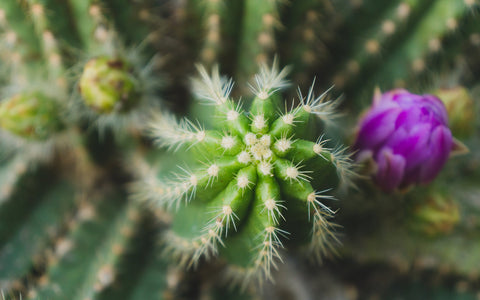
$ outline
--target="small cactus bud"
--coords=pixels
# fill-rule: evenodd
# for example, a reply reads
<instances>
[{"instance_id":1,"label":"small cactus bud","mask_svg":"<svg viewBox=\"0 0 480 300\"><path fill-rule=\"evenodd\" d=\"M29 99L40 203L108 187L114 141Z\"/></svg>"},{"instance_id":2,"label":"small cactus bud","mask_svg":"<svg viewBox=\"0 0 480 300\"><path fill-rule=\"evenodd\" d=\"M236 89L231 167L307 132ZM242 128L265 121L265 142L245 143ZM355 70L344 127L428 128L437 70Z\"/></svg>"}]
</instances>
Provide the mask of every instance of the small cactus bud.
<instances>
[{"instance_id":1,"label":"small cactus bud","mask_svg":"<svg viewBox=\"0 0 480 300\"><path fill-rule=\"evenodd\" d=\"M427 235L432 236L443 234L447 234L451 232L460 219L459 208L457 203L452 198L447 195L443 195L435 191L433 194L427 196L423 202L416 204L413 210L413 214L409 225L414 230Z\"/></svg>"},{"instance_id":2,"label":"small cactus bud","mask_svg":"<svg viewBox=\"0 0 480 300\"><path fill-rule=\"evenodd\" d=\"M357 158L361 161L370 158L374 160L374 181L384 190L389 192L399 188L405 188L413 184L427 183L434 179L448 159L454 143L448 124L447 112L442 102L433 95L414 95L405 90L398 89L375 97L372 106L361 122L355 146L359 150Z\"/></svg>"},{"instance_id":3,"label":"small cactus bud","mask_svg":"<svg viewBox=\"0 0 480 300\"><path fill-rule=\"evenodd\" d=\"M20 137L31 140L46 140L53 134L59 131L63 128L63 124L59 118L60 114L58 104L53 100L44 94L36 92L18 94L8 99L4 100L0 103L0 127Z\"/></svg>"},{"instance_id":4,"label":"small cactus bud","mask_svg":"<svg viewBox=\"0 0 480 300\"><path fill-rule=\"evenodd\" d=\"M473 134L475 121L474 108L474 102L472 98L469 94L466 88L459 86L448 89L439 89L434 94L439 97L445 105L449 116L450 126L453 134L458 138L462 138L467 137Z\"/></svg>"},{"instance_id":5,"label":"small cactus bud","mask_svg":"<svg viewBox=\"0 0 480 300\"><path fill-rule=\"evenodd\" d=\"M124 60L120 58L113 58L102 56L90 60L85 66L79 84L80 92L86 105L100 113L124 112L130 109L139 101L138 88L138 83L134 75L133 68Z\"/></svg>"}]
</instances>

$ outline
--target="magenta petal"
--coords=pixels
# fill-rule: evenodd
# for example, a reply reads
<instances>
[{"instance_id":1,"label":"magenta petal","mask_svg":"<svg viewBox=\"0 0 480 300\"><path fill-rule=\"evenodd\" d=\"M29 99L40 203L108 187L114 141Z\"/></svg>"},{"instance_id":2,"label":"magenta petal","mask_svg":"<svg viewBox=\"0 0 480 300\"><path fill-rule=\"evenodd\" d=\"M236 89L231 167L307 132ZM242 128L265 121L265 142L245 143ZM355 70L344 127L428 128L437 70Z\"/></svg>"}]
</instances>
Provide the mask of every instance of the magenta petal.
<instances>
[{"instance_id":1,"label":"magenta petal","mask_svg":"<svg viewBox=\"0 0 480 300\"><path fill-rule=\"evenodd\" d=\"M420 181L424 183L428 182L434 179L439 172L442 168L448 159L453 144L451 132L447 127L443 126L437 126L431 135L430 144L429 149L426 149L426 151L430 150L429 153L429 159L423 163L420 172Z\"/></svg>"},{"instance_id":2,"label":"magenta petal","mask_svg":"<svg viewBox=\"0 0 480 300\"><path fill-rule=\"evenodd\" d=\"M404 89L395 89L384 93L382 96L382 97L378 103L382 104L386 102L396 102L404 96L412 95L406 90Z\"/></svg>"},{"instance_id":3,"label":"magenta petal","mask_svg":"<svg viewBox=\"0 0 480 300\"><path fill-rule=\"evenodd\" d=\"M421 109L419 108L410 108L412 109L402 111L398 116L395 125L396 128L405 128L406 130L410 130L412 126L418 124L418 120L420 119L421 113Z\"/></svg>"},{"instance_id":4,"label":"magenta petal","mask_svg":"<svg viewBox=\"0 0 480 300\"><path fill-rule=\"evenodd\" d=\"M391 108L382 112L372 116L364 121L358 134L357 143L356 148L366 148L373 149L383 142L392 134L395 129L395 122L397 117L400 112L399 108Z\"/></svg>"},{"instance_id":5,"label":"magenta petal","mask_svg":"<svg viewBox=\"0 0 480 300\"><path fill-rule=\"evenodd\" d=\"M405 165L406 163L404 158L400 155L395 155L390 148L383 148L380 152L377 158L377 167L376 182L383 190L388 191L392 191L396 189L401 183L403 178Z\"/></svg>"},{"instance_id":6,"label":"magenta petal","mask_svg":"<svg viewBox=\"0 0 480 300\"><path fill-rule=\"evenodd\" d=\"M391 149L392 147L394 154L401 155L406 159L406 171L416 167L420 163L429 157L428 151L426 151L430 137L430 133L432 126L427 123L415 125L410 132L405 132L407 131L398 129L387 144Z\"/></svg>"},{"instance_id":7,"label":"magenta petal","mask_svg":"<svg viewBox=\"0 0 480 300\"><path fill-rule=\"evenodd\" d=\"M446 110L445 106L441 100L435 96L433 95L424 95L424 101L428 103L430 109L434 115L434 118L440 121L442 125L448 125L448 114Z\"/></svg>"}]
</instances>

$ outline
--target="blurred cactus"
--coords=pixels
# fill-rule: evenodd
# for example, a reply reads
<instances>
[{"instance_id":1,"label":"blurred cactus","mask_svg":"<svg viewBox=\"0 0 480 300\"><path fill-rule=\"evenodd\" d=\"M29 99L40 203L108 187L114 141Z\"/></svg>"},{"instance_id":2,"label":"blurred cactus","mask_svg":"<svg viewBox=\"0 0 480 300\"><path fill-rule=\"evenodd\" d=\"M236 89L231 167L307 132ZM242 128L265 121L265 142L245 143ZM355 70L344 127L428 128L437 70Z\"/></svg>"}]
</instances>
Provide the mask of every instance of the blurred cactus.
<instances>
[{"instance_id":1,"label":"blurred cactus","mask_svg":"<svg viewBox=\"0 0 480 300\"><path fill-rule=\"evenodd\" d=\"M447 89L438 89L435 93L444 103L450 118L450 127L454 136L461 138L467 138L475 131L475 106L474 101L466 88L458 86L458 87Z\"/></svg>"},{"instance_id":2,"label":"blurred cactus","mask_svg":"<svg viewBox=\"0 0 480 300\"><path fill-rule=\"evenodd\" d=\"M381 298L402 294L381 289L373 263L397 268L409 281L428 269L460 279L459 287L477 288L480 221L479 189L480 175L479 132L480 24L478 0L299 0L293 1L257 0L141 0L1 0L0 13L0 288L5 299L134 299L157 298L218 299L227 297L286 298L332 298L336 287L351 298ZM367 179L351 181L350 153L337 145L353 143L354 129L362 110L369 106L375 86L385 91L400 87L418 94L434 94L445 103L454 145L451 156L469 148L471 153L450 159L428 186L404 188L411 182L419 183L415 175L404 179L401 191L384 194ZM264 278L280 282L277 286L267 283L254 290L224 292L223 279L232 277L245 283ZM263 67L275 59L278 65L289 66L293 83L304 88L316 78L317 85L292 102L293 89L286 89L285 70ZM301 261L301 257L323 257L338 251L339 258L319 268ZM150 201L150 211L126 196L126 186L135 182L135 197ZM363 277L377 278L378 295L369 294ZM326 89L332 97L342 94L342 103L313 95ZM145 129L150 125L156 145L176 151L154 150ZM200 69L201 78L190 81L196 62L215 72ZM173 115L189 112L207 125ZM353 184L358 190L334 189L340 183ZM362 270L362 280L350 280L357 267ZM388 169L376 182L392 180ZM197 265L195 270L181 267L171 254L186 265ZM197 110L194 99L211 105ZM330 122L334 109L340 112L337 122ZM181 160L180 173L170 174ZM219 74L227 74L238 83L226 79ZM254 95L250 105L249 83ZM390 279L381 274L385 287Z\"/></svg>"},{"instance_id":3,"label":"blurred cactus","mask_svg":"<svg viewBox=\"0 0 480 300\"><path fill-rule=\"evenodd\" d=\"M25 94L18 94L9 99L3 100L0 107L0 127L22 138L37 140L44 140L49 138L54 134L63 128L59 112L59 108L56 102L41 93L29 93Z\"/></svg>"},{"instance_id":4,"label":"blurred cactus","mask_svg":"<svg viewBox=\"0 0 480 300\"><path fill-rule=\"evenodd\" d=\"M135 105L135 101L138 100L137 90L138 88L130 66L120 59L110 59L106 57L98 57L91 60L85 65L79 84L80 93L88 106L100 113L109 113L114 110L119 111L125 111Z\"/></svg>"},{"instance_id":5,"label":"blurred cactus","mask_svg":"<svg viewBox=\"0 0 480 300\"><path fill-rule=\"evenodd\" d=\"M447 234L451 232L460 219L458 204L450 197L434 192L434 194L429 196L423 203L419 203L413 208L412 219L412 223L411 225L414 230L420 231L429 235Z\"/></svg>"},{"instance_id":6,"label":"blurred cactus","mask_svg":"<svg viewBox=\"0 0 480 300\"><path fill-rule=\"evenodd\" d=\"M116 111L145 117L147 112L139 110L139 103L146 104L145 98L153 102L153 88L145 92L145 87L152 87L153 77L140 85L139 80L145 80L144 74L152 75L153 67L140 64L140 50L129 51L114 27L112 19L104 14L110 4L96 1L67 1L60 3L40 0L24 1L9 0L0 2L0 29L3 42L0 51L2 62L2 100L0 104L1 146L1 191L0 212L2 216L0 247L0 286L3 298L62 299L109 298L118 293L111 287L114 283L131 281L124 274L124 268L131 268L123 260L151 247L159 226L145 213L133 203L125 203L125 194L119 191L112 197L113 182L101 167L95 165L91 159L100 148L102 152L110 148L88 130L92 120L83 117L94 114L79 108L75 90L80 89L86 103L100 114ZM148 276L147 259L137 266L136 273L146 272L138 287L131 285L122 291L142 293L141 282L162 273L165 284L150 288L150 292L166 293L166 264L157 258L157 254L150 250L148 258L160 269ZM133 6L136 13L154 3L144 3L145 7ZM140 128L141 124L128 124L127 128ZM80 67L86 70L82 76L75 70ZM116 120L116 128L126 128ZM144 37L133 42L137 46ZM149 230L138 231L140 225Z\"/></svg>"}]
</instances>

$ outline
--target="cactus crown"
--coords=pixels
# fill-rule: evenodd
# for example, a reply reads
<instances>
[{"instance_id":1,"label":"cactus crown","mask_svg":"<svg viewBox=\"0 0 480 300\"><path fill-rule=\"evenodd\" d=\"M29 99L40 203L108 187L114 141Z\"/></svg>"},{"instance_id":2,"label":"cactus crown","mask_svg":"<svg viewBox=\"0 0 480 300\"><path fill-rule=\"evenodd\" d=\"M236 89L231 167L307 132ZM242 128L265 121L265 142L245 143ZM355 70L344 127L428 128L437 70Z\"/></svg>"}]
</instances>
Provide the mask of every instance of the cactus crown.
<instances>
[{"instance_id":1,"label":"cactus crown","mask_svg":"<svg viewBox=\"0 0 480 300\"><path fill-rule=\"evenodd\" d=\"M301 97L299 106L283 113L277 113L281 110L279 90L287 85L286 77L288 70L279 71L276 62L271 69L263 65L260 72L255 77L255 82L251 87L255 97L248 112L230 99L233 82L220 76L216 67L210 77L204 68L199 67L200 78L193 81L194 89L198 98L215 107L215 129L207 130L186 119L178 122L171 116L162 114L156 116L151 125L151 131L158 145L191 152L201 163L194 168L182 168L182 174L177 175L175 180L168 182L152 178L136 185L135 189L137 197L163 207L177 207L177 215L166 238L172 252L186 264L195 264L202 255L208 257L218 254L220 244L222 255L231 263L230 274L246 279L269 277L276 260L281 258L280 249L284 247L285 237L293 244L309 244L312 251L318 255L327 253L332 247L331 241L335 239L331 218L334 212L319 201L333 197L324 193L335 188L343 174L350 172L347 165L349 158L342 156L342 151L334 151L326 147L326 141L319 137L315 143L306 139L312 134L316 115L326 115L332 106L325 96L315 97L311 88L307 97Z\"/></svg>"}]
</instances>

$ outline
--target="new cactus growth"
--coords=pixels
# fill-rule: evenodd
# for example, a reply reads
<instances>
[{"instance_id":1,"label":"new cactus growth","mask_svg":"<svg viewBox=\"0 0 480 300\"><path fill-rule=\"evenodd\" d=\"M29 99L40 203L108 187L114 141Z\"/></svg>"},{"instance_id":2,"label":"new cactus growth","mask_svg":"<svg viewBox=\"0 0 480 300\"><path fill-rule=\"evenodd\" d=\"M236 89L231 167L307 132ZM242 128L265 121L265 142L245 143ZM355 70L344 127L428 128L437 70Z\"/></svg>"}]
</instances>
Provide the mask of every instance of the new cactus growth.
<instances>
[{"instance_id":1,"label":"new cactus growth","mask_svg":"<svg viewBox=\"0 0 480 300\"><path fill-rule=\"evenodd\" d=\"M435 91L435 95L443 102L449 115L450 127L453 134L457 137L462 138L470 136L473 133L475 124L475 108L474 101L466 88L458 86L460 87L438 89L440 90Z\"/></svg>"},{"instance_id":2,"label":"new cactus growth","mask_svg":"<svg viewBox=\"0 0 480 300\"><path fill-rule=\"evenodd\" d=\"M93 109L100 113L110 113L114 111L120 112L128 110L138 102L138 81L133 73L133 69L125 60L118 58L111 58L103 56L92 59L86 63L84 70L80 79L79 86L80 92L86 104Z\"/></svg>"},{"instance_id":3,"label":"new cactus growth","mask_svg":"<svg viewBox=\"0 0 480 300\"><path fill-rule=\"evenodd\" d=\"M427 195L424 201L418 201L413 208L412 219L410 225L412 229L431 236L442 235L446 235L451 233L460 220L459 206L451 196L440 192L434 192Z\"/></svg>"},{"instance_id":4,"label":"new cactus growth","mask_svg":"<svg viewBox=\"0 0 480 300\"><path fill-rule=\"evenodd\" d=\"M327 147L322 135L312 141L306 138L316 133L307 131L318 116L328 117L335 103L326 99L326 93L315 98L312 85L306 97L299 95L300 105L284 112L279 112L288 105L280 101L280 90L287 86L287 68L279 71L276 62L270 69L264 64L251 87L255 96L248 111L230 98L233 82L219 76L218 67L209 75L204 68L198 67L201 77L192 81L197 98L213 106L214 128L208 130L186 119L179 122L165 114L158 115L151 123L151 133L158 145L188 152L197 161L187 167L181 167L182 173L177 175L176 180L148 179L149 185L139 182L135 187L136 197L158 206L178 209L170 231L166 236L165 240L172 253L185 264L196 264L201 257L211 257L220 254L230 263L230 273L248 282L253 279L271 278L271 270L282 258L282 250L287 239L289 244L307 244L313 256L327 254L332 250L335 239L334 225L331 221L334 212L322 202L333 197L329 193L337 187L342 177L353 172L349 163L349 157L344 155L341 149L333 150Z\"/></svg>"},{"instance_id":5,"label":"new cactus growth","mask_svg":"<svg viewBox=\"0 0 480 300\"><path fill-rule=\"evenodd\" d=\"M3 100L0 104L0 127L19 137L30 140L46 140L59 131L64 127L61 120L58 103L42 93L36 92L31 93L23 93L15 95L9 99Z\"/></svg>"}]
</instances>

